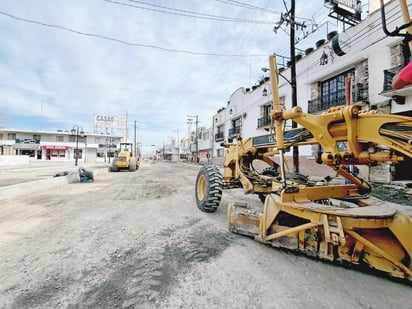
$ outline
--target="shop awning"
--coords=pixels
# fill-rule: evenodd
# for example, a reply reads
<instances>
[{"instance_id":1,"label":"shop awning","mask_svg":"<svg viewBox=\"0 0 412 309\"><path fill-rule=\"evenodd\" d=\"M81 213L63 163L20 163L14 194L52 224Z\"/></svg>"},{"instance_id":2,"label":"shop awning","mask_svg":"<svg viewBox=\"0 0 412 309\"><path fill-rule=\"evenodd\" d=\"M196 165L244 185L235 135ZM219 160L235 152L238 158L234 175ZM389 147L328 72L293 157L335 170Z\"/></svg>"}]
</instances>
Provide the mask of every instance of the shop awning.
<instances>
[{"instance_id":1,"label":"shop awning","mask_svg":"<svg viewBox=\"0 0 412 309\"><path fill-rule=\"evenodd\" d=\"M40 147L45 150L68 150L69 148L69 146L58 146L48 145L44 145Z\"/></svg>"}]
</instances>

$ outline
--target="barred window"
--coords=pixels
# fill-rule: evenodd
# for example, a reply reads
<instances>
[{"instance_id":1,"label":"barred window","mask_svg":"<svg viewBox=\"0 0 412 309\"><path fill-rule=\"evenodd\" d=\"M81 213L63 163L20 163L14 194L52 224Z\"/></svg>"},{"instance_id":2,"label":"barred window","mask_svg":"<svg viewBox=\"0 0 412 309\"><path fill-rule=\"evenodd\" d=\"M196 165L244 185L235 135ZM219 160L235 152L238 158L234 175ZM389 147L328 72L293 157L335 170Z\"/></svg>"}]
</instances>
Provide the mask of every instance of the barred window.
<instances>
[{"instance_id":1,"label":"barred window","mask_svg":"<svg viewBox=\"0 0 412 309\"><path fill-rule=\"evenodd\" d=\"M327 109L327 108L335 106L344 105L346 100L345 89L345 78L349 76L355 77L354 76L355 69L352 69L345 72L323 82L322 81L321 85L322 105Z\"/></svg>"}]
</instances>

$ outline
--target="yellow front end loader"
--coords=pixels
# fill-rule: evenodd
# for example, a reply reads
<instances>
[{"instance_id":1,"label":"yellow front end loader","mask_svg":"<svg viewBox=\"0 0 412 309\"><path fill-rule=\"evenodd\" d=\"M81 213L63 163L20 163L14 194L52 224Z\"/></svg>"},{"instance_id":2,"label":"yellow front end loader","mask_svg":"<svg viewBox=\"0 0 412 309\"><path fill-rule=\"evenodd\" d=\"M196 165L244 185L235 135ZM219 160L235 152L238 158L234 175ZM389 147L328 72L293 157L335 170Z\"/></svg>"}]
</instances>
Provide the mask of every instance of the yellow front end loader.
<instances>
[{"instance_id":1,"label":"yellow front end loader","mask_svg":"<svg viewBox=\"0 0 412 309\"><path fill-rule=\"evenodd\" d=\"M345 264L355 265L412 281L412 219L391 204L369 196L371 186L353 173L347 166L360 165L374 165L386 162L397 163L407 157L412 157L412 118L403 116L380 114L375 111L362 112L356 104L335 107L320 115L305 114L300 107L284 111L279 103L277 80L276 58L272 55L269 60L270 64L273 98L271 133L243 140L240 136L234 142L223 144L226 148L222 174L217 166L207 165L200 170L196 180L195 196L198 208L205 212L215 212L219 206L223 189L242 188L246 194L258 194L264 202L262 207L254 208L241 202L228 204L228 219L230 231L250 236L263 243L292 250L325 260ZM328 165L338 174L349 180L350 184L317 184L286 173L284 153L293 146L316 145L320 148L318 162ZM261 172L252 167L255 160L264 162L271 167ZM284 130L286 120L293 120L302 127L288 131ZM348 150L343 152L338 149L338 143L346 143Z\"/></svg>"}]
</instances>

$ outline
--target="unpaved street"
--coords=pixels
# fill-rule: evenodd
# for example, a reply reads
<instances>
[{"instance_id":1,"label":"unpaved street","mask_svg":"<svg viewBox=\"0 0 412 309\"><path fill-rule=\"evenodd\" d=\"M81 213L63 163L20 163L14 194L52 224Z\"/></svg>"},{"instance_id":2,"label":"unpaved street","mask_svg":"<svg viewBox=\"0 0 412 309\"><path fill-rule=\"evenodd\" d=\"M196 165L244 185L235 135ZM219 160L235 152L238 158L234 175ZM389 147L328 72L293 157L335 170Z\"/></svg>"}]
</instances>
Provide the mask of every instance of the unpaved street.
<instances>
[{"instance_id":1,"label":"unpaved street","mask_svg":"<svg viewBox=\"0 0 412 309\"><path fill-rule=\"evenodd\" d=\"M412 303L412 288L383 278L336 266L266 246L245 237L228 232L226 214L228 202L243 200L250 203L261 203L256 196L246 196L239 190L225 191L221 206L215 214L205 214L197 209L194 197L194 185L198 167L184 164L156 162L143 164L137 172L104 173L98 176L94 183L80 183L64 185L52 190L43 191L0 205L0 308L410 308Z\"/></svg>"}]
</instances>

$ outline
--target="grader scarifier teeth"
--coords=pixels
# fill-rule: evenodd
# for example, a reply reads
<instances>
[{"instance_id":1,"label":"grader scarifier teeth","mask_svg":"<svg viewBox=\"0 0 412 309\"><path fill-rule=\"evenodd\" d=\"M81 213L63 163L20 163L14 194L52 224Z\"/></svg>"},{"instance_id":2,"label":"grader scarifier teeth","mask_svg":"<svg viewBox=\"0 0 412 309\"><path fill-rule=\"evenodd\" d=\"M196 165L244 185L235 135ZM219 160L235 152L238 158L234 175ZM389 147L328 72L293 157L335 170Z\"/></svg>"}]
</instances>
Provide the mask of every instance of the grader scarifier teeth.
<instances>
[{"instance_id":1,"label":"grader scarifier teeth","mask_svg":"<svg viewBox=\"0 0 412 309\"><path fill-rule=\"evenodd\" d=\"M229 229L233 232L253 237L260 242L277 247L289 249L328 261L358 265L362 268L385 273L393 277L405 279L412 283L412 243L411 239L412 231L412 222L411 218L382 201L374 198L370 198L360 201L364 207L357 207L357 205L341 207L317 204L311 201L297 202L295 197L286 202L282 202L282 196L271 194L266 199L263 210L254 209L244 204L230 204L228 209Z\"/></svg>"}]
</instances>

